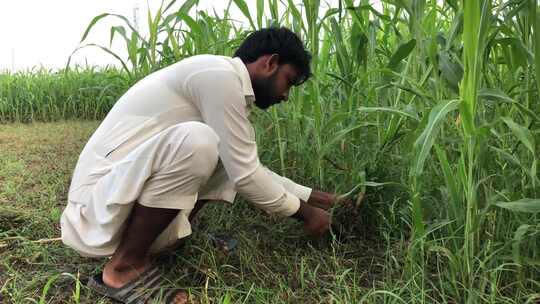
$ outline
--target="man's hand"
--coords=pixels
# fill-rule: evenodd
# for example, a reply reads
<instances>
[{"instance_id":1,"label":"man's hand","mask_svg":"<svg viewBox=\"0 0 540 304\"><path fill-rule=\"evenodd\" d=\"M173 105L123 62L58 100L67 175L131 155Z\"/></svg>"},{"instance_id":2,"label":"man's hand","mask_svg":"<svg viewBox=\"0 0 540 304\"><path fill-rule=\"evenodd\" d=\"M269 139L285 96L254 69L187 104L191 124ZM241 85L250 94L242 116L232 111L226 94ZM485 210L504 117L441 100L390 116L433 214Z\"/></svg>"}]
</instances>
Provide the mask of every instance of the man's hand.
<instances>
[{"instance_id":1,"label":"man's hand","mask_svg":"<svg viewBox=\"0 0 540 304\"><path fill-rule=\"evenodd\" d=\"M311 194L307 202L307 203L311 205L322 209L327 210L331 208L337 204L347 205L352 204L352 199L349 197L342 198L344 197L339 198L339 195L315 190L312 190Z\"/></svg>"},{"instance_id":2,"label":"man's hand","mask_svg":"<svg viewBox=\"0 0 540 304\"><path fill-rule=\"evenodd\" d=\"M311 194L307 202L309 204L313 206L327 210L331 208L334 204L337 195L333 194L315 190L312 190Z\"/></svg>"},{"instance_id":3,"label":"man's hand","mask_svg":"<svg viewBox=\"0 0 540 304\"><path fill-rule=\"evenodd\" d=\"M322 209L312 206L305 202L300 201L300 208L292 217L304 221L304 229L306 233L312 236L321 236L329 230L331 222L329 213Z\"/></svg>"}]
</instances>

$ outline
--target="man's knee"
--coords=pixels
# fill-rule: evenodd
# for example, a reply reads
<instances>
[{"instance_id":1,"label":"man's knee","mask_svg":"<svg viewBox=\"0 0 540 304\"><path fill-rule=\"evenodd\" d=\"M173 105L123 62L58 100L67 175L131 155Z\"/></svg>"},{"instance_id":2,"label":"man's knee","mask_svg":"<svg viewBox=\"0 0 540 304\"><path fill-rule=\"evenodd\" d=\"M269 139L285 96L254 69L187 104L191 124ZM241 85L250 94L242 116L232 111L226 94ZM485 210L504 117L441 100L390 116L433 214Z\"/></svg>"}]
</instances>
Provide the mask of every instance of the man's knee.
<instances>
[{"instance_id":1,"label":"man's knee","mask_svg":"<svg viewBox=\"0 0 540 304\"><path fill-rule=\"evenodd\" d=\"M190 158L192 164L203 177L209 177L214 170L218 161L218 150L219 138L212 128L205 124L198 122L190 122L184 127L188 127L188 134L182 146L190 152Z\"/></svg>"}]
</instances>

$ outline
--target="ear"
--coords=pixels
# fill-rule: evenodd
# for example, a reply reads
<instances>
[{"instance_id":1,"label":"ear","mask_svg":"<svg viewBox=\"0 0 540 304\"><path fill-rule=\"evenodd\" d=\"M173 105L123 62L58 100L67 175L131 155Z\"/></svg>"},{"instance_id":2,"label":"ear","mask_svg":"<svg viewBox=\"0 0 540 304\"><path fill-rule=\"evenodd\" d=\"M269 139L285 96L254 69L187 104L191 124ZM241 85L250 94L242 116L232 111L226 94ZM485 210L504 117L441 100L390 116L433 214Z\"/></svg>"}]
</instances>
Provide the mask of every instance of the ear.
<instances>
[{"instance_id":1,"label":"ear","mask_svg":"<svg viewBox=\"0 0 540 304\"><path fill-rule=\"evenodd\" d=\"M267 71L271 74L275 73L279 66L279 55L277 54L273 54L269 56L266 63L267 67Z\"/></svg>"}]
</instances>

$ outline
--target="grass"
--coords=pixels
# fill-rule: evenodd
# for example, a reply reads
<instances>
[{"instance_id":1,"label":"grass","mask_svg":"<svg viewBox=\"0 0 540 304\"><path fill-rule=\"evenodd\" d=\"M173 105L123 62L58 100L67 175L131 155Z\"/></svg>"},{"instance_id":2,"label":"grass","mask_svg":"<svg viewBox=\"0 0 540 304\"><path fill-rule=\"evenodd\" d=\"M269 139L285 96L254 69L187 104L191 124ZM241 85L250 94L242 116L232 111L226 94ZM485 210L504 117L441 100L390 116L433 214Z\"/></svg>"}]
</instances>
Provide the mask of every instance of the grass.
<instances>
[{"instance_id":1,"label":"grass","mask_svg":"<svg viewBox=\"0 0 540 304\"><path fill-rule=\"evenodd\" d=\"M76 67L69 71L62 72L43 69L17 72L18 73L0 75L0 123L15 122L50 121L61 119L98 119L104 116L116 101L127 89L130 83L125 77L123 73L113 68Z\"/></svg>"},{"instance_id":2,"label":"grass","mask_svg":"<svg viewBox=\"0 0 540 304\"><path fill-rule=\"evenodd\" d=\"M234 303L333 303L345 303L356 302L375 286L384 284L385 277L397 276L399 272L388 273L383 248L384 242L365 230L361 230L343 245L329 239L309 240L303 235L301 225L291 220L284 221L267 217L241 201L232 206L216 204L203 211L196 230L184 248L165 261L171 283L186 287L204 303L219 303L227 297ZM3 303L111 303L86 289L84 283L88 276L100 270L103 260L82 258L55 239L59 236L59 218L65 204L69 179L81 149L99 122L87 122L69 121L71 122L3 125L0 131L0 179L0 295ZM205 232L230 232L241 241L237 253L226 256L208 243ZM373 299L382 299L384 295L372 295ZM404 248L394 244L397 253Z\"/></svg>"}]
</instances>

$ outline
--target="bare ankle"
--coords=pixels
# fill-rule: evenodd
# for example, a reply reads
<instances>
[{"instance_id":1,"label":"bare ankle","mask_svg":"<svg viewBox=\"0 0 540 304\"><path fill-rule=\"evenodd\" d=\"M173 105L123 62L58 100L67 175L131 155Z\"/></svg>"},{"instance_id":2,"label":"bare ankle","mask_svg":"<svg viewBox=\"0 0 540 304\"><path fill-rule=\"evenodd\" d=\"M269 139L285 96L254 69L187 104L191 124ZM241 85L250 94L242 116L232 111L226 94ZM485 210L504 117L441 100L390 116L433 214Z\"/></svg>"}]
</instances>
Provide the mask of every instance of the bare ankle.
<instances>
[{"instance_id":1,"label":"bare ankle","mask_svg":"<svg viewBox=\"0 0 540 304\"><path fill-rule=\"evenodd\" d=\"M147 268L150 263L147 259L135 261L127 261L125 260L115 261L114 262L112 258L104 267L102 277L103 280L106 285L115 288L119 288L123 286L127 283L135 279L141 275Z\"/></svg>"},{"instance_id":2,"label":"bare ankle","mask_svg":"<svg viewBox=\"0 0 540 304\"><path fill-rule=\"evenodd\" d=\"M137 270L146 266L149 262L148 258L121 257L117 256L113 256L109 262L105 266L108 270L118 272L123 272Z\"/></svg>"}]
</instances>

